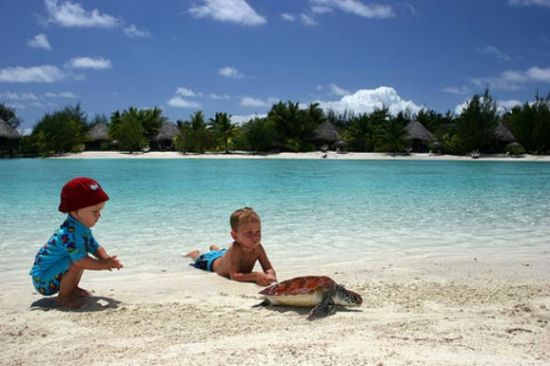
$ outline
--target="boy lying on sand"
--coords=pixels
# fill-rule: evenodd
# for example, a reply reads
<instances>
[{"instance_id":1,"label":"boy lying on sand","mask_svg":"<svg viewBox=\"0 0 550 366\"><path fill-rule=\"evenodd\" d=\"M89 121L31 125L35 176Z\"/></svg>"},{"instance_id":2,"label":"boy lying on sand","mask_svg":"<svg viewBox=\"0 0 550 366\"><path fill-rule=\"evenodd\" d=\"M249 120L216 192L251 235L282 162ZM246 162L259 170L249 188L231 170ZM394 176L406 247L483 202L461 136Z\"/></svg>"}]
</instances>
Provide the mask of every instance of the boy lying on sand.
<instances>
[{"instance_id":1,"label":"boy lying on sand","mask_svg":"<svg viewBox=\"0 0 550 366\"><path fill-rule=\"evenodd\" d=\"M234 212L230 217L231 235L234 241L227 250L221 249L215 245L211 245L209 251L201 254L197 249L186 254L186 256L194 260L193 266L207 271L215 272L220 275L233 280L245 282L254 282L259 285L266 286L276 282L276 274L261 243L261 223L259 215L251 208L245 207ZM263 272L252 272L256 261L260 262Z\"/></svg>"}]
</instances>

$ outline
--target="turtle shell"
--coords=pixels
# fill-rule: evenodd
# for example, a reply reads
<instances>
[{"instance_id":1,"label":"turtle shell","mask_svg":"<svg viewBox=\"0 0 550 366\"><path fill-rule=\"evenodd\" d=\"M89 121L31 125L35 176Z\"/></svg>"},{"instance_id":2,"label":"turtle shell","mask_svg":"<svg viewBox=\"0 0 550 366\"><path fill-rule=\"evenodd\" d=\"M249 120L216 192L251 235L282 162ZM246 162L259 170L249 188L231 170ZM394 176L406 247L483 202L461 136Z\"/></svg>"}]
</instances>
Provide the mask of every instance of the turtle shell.
<instances>
[{"instance_id":1,"label":"turtle shell","mask_svg":"<svg viewBox=\"0 0 550 366\"><path fill-rule=\"evenodd\" d=\"M267 296L288 296L312 294L325 291L332 288L337 285L332 279L326 276L304 276L290 279L271 286L261 291L260 294Z\"/></svg>"}]
</instances>

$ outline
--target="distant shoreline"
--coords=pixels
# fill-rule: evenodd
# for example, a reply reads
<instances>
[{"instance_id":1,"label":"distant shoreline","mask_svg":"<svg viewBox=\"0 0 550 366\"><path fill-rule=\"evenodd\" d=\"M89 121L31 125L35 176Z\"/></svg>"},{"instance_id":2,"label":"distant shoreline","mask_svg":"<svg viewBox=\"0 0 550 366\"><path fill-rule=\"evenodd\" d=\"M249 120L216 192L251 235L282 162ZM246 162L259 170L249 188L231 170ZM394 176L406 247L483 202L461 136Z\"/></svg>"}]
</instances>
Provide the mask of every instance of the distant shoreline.
<instances>
[{"instance_id":1,"label":"distant shoreline","mask_svg":"<svg viewBox=\"0 0 550 366\"><path fill-rule=\"evenodd\" d=\"M168 152L137 152L131 153L112 151L87 151L80 153L72 153L51 157L53 159L285 159L308 160L322 159L325 160L419 160L442 161L493 161L528 162L550 162L550 155L532 155L526 154L519 157L506 156L502 154L486 155L482 155L478 158L474 159L466 155L462 156L452 155L438 155L426 153L412 153L407 155L401 154L377 153L360 153L354 152L346 153L326 152L326 158L324 153L318 151L314 152L298 153L253 154L245 152L233 152L228 154L218 153L190 154L184 154L172 151Z\"/></svg>"}]
</instances>

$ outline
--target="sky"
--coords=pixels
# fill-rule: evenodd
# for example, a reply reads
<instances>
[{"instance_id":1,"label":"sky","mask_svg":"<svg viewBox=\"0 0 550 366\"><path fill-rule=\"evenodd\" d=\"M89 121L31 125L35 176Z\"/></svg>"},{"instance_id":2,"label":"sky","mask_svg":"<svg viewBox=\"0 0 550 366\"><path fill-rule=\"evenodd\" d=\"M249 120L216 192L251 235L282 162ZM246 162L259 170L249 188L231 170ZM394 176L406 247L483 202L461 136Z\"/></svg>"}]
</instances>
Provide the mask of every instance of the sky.
<instances>
[{"instance_id":1,"label":"sky","mask_svg":"<svg viewBox=\"0 0 550 366\"><path fill-rule=\"evenodd\" d=\"M79 103L90 119L99 114L109 115L116 110L159 107L171 121L186 120L199 109L210 119L217 112L226 112L237 122L266 114L274 103L292 101L303 107L316 101L326 111L368 113L385 105L392 114L404 109L415 113L424 108L457 113L474 94L482 94L487 86L501 109L534 100L536 93L546 96L550 90L550 0L412 0L406 1L332 0L25 0L0 0L0 41L3 45L0 60L0 102L14 109L23 122L20 129L28 132L45 114Z\"/></svg>"}]
</instances>

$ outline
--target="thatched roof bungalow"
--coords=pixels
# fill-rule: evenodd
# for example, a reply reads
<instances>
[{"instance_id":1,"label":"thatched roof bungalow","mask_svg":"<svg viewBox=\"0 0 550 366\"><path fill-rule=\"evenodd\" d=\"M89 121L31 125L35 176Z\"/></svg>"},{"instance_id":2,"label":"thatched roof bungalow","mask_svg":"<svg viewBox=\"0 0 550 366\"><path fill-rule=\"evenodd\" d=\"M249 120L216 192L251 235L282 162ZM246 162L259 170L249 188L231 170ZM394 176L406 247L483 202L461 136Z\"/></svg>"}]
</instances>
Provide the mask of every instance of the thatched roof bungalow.
<instances>
[{"instance_id":1,"label":"thatched roof bungalow","mask_svg":"<svg viewBox=\"0 0 550 366\"><path fill-rule=\"evenodd\" d=\"M516 140L515 136L511 133L509 129L501 122L499 122L497 126L495 128L494 134L495 138L498 142L507 143L515 142Z\"/></svg>"},{"instance_id":2,"label":"thatched roof bungalow","mask_svg":"<svg viewBox=\"0 0 550 366\"><path fill-rule=\"evenodd\" d=\"M100 150L105 147L105 143L110 142L109 133L109 126L103 122L99 122L92 127L88 132L86 136L86 150Z\"/></svg>"},{"instance_id":3,"label":"thatched roof bungalow","mask_svg":"<svg viewBox=\"0 0 550 366\"><path fill-rule=\"evenodd\" d=\"M410 146L412 149L412 151L419 152L424 152L428 151L430 143L437 141L433 134L427 129L421 123L417 121L411 121L404 127L406 134L406 139L410 141Z\"/></svg>"},{"instance_id":4,"label":"thatched roof bungalow","mask_svg":"<svg viewBox=\"0 0 550 366\"><path fill-rule=\"evenodd\" d=\"M152 145L153 148L159 150L174 150L174 140L179 132L179 130L176 124L172 122L165 122L161 127L157 135L153 138Z\"/></svg>"},{"instance_id":5,"label":"thatched roof bungalow","mask_svg":"<svg viewBox=\"0 0 550 366\"><path fill-rule=\"evenodd\" d=\"M0 118L0 156L8 155L12 155L18 149L19 140L21 137L19 133L14 129L6 122Z\"/></svg>"},{"instance_id":6,"label":"thatched roof bungalow","mask_svg":"<svg viewBox=\"0 0 550 366\"><path fill-rule=\"evenodd\" d=\"M341 139L340 135L336 127L330 121L325 121L316 128L313 133L313 139L316 146L319 147L325 145L332 146L333 144Z\"/></svg>"}]
</instances>

